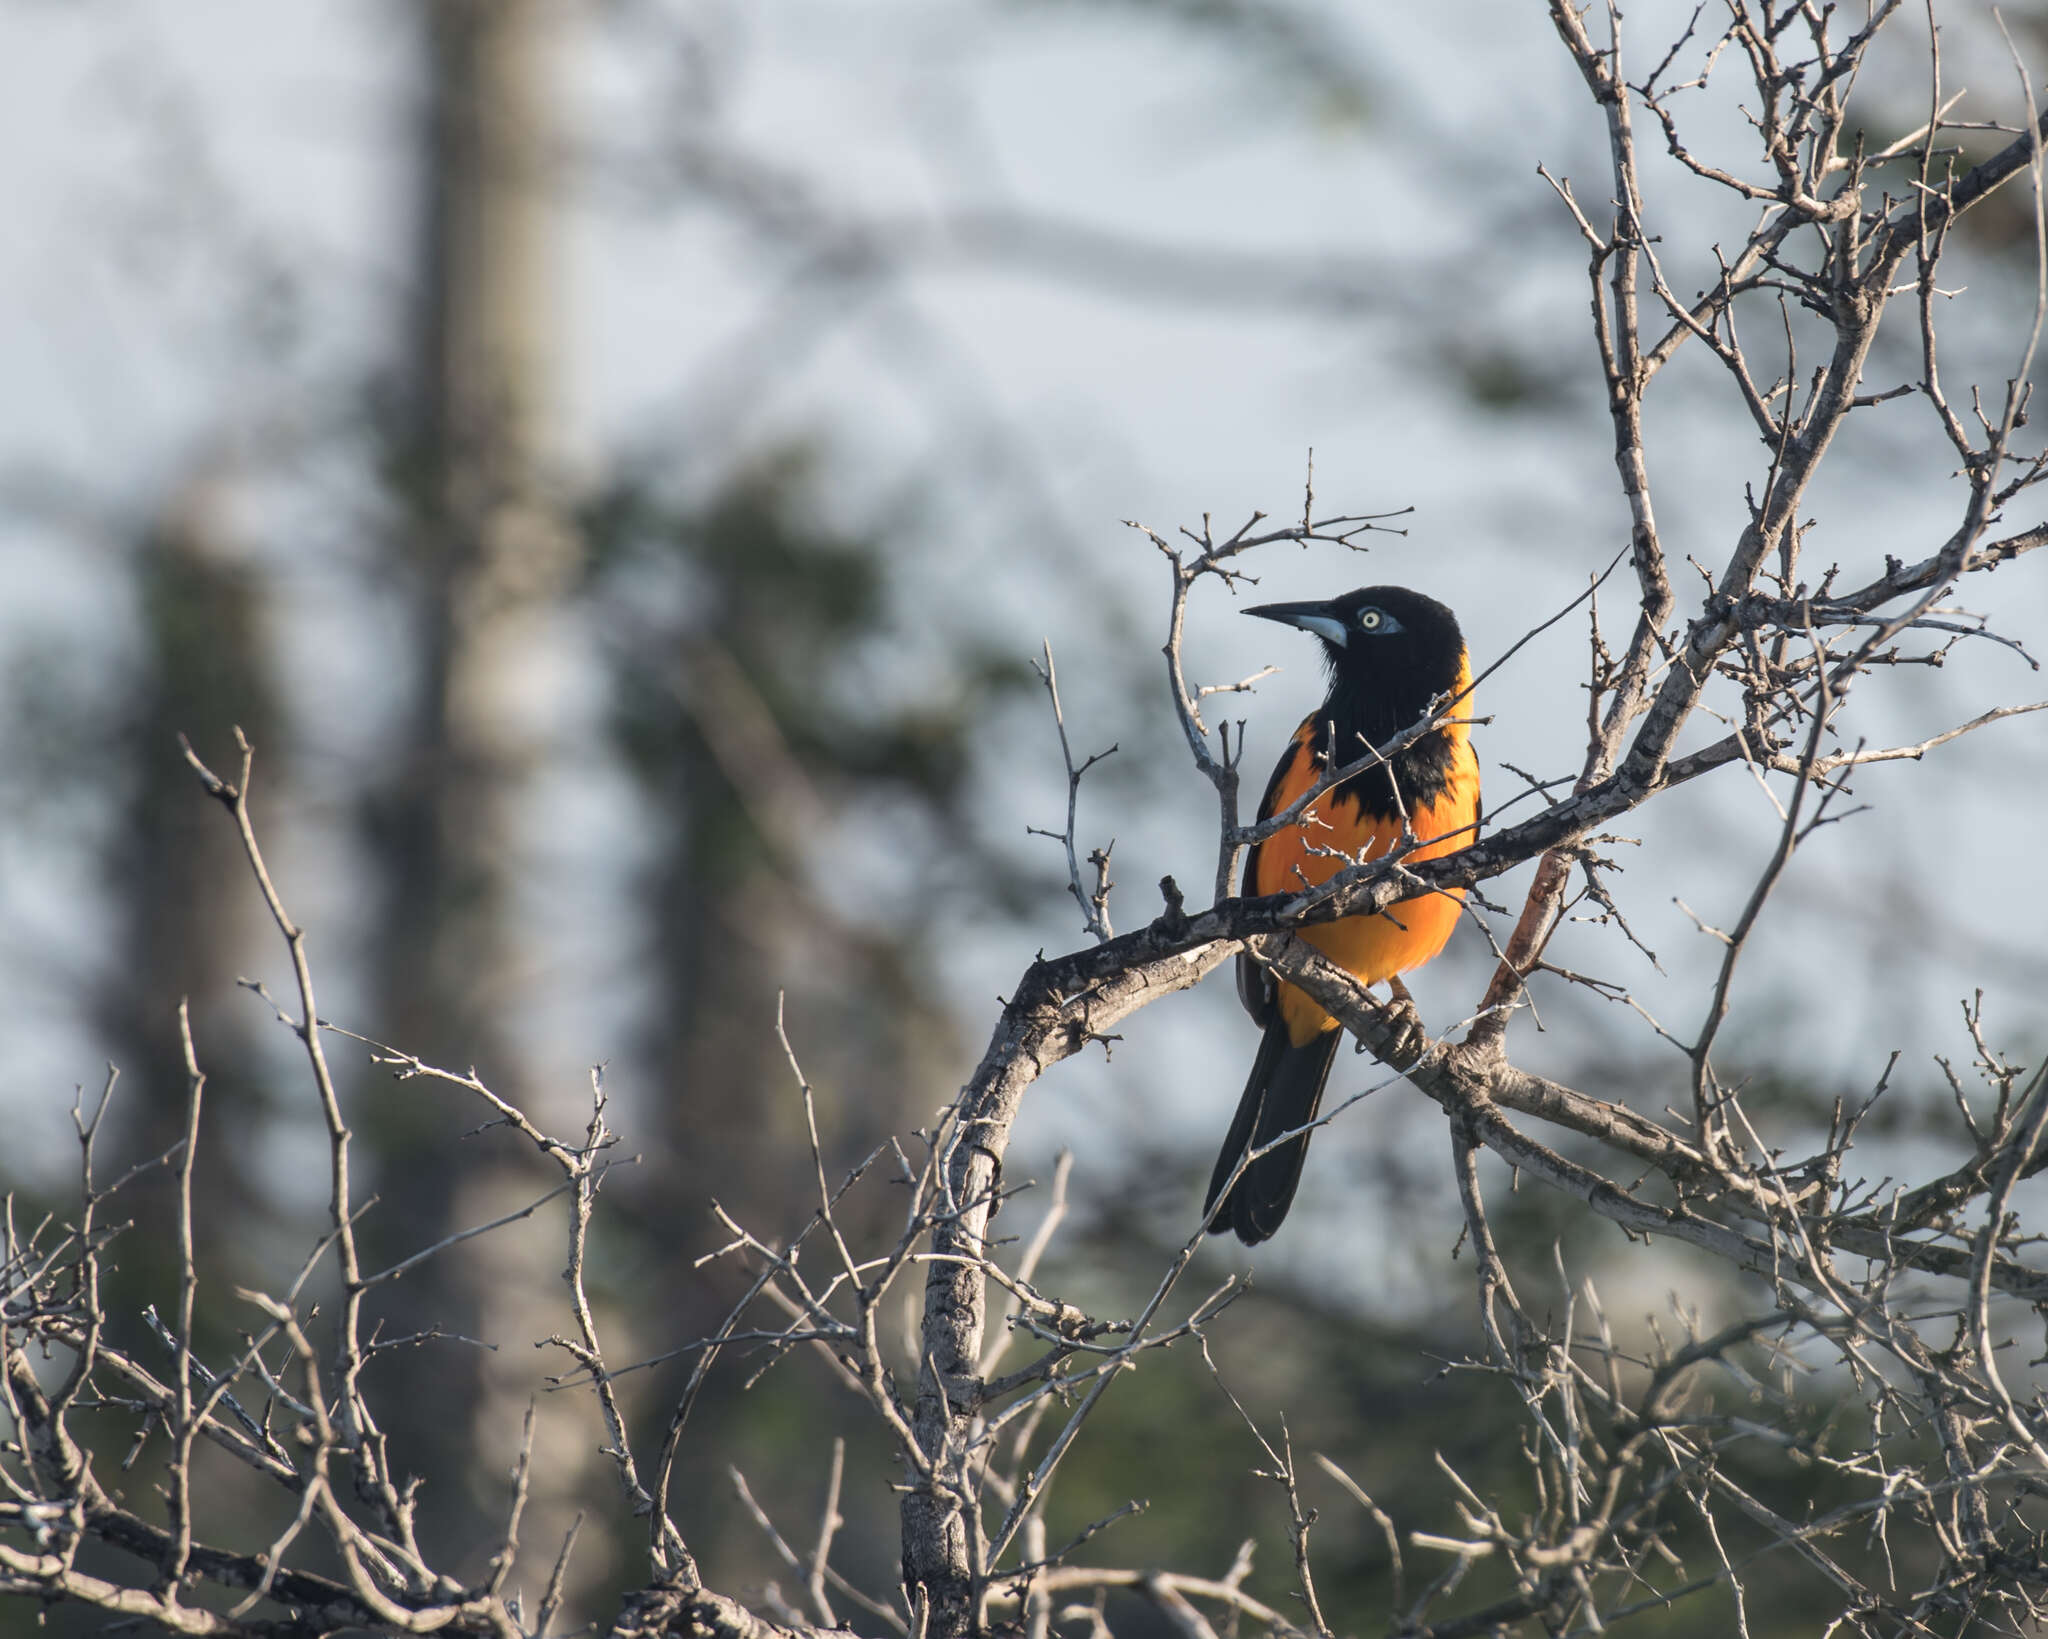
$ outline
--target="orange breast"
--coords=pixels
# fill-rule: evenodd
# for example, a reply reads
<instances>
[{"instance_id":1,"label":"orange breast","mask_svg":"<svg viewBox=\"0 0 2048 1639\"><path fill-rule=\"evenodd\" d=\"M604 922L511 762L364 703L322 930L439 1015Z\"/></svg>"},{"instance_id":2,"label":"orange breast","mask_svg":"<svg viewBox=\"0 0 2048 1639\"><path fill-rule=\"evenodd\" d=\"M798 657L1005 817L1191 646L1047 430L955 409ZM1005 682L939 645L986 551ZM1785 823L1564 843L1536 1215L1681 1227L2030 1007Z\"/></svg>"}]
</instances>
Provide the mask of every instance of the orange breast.
<instances>
[{"instance_id":1,"label":"orange breast","mask_svg":"<svg viewBox=\"0 0 2048 1639\"><path fill-rule=\"evenodd\" d=\"M1306 810L1301 821L1260 845L1247 891L1259 894L1294 892L1322 883L1350 864L1384 855L1400 837L1400 818L1364 815L1340 793L1326 793ZM1353 917L1300 930L1303 937L1366 984L1377 983L1426 963L1444 947L1459 918L1463 892L1423 894L1372 917ZM1410 809L1410 824L1422 843L1406 857L1417 861L1450 853L1472 841L1479 796L1479 770L1462 728L1451 728L1456 760L1449 783L1433 802ZM1272 796L1270 812L1283 812L1314 784L1318 772L1312 752L1318 722L1311 717L1298 728L1287 753L1286 770ZM1299 1046L1337 1022L1294 986L1281 984L1278 1001L1292 1041Z\"/></svg>"}]
</instances>

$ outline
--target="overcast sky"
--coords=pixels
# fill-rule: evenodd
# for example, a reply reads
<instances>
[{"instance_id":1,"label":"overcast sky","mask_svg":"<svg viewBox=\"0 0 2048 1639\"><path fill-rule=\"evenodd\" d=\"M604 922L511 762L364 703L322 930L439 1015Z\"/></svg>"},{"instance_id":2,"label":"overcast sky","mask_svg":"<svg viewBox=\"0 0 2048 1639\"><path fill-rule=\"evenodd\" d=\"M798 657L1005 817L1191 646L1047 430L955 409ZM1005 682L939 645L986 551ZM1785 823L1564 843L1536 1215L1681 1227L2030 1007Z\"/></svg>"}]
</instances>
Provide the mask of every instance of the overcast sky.
<instances>
[{"instance_id":1,"label":"overcast sky","mask_svg":"<svg viewBox=\"0 0 2048 1639\"><path fill-rule=\"evenodd\" d=\"M1172 526L1297 509L1308 448L1327 508L1416 511L1368 554L1276 552L1260 597L1323 596L1369 580L1411 583L1456 607L1481 664L1571 597L1623 544L1625 520L1587 337L1584 255L1535 167L1576 177L1588 205L1603 199L1601 127L1538 7L1518 0L1330 10L1299 43L1217 38L1148 20L1144 7L771 4L701 9L712 77L689 80L656 4L602 8L564 26L558 65L570 103L572 211L561 248L561 460L576 475L627 451L700 483L792 434L822 438L847 517L881 516L911 484L941 478L900 542L928 622L967 622L1026 653L1054 641L1077 742L1170 754L1174 726L1152 662L1166 610L1159 560L1120 520ZM389 2L12 4L1 15L0 456L10 474L59 475L111 519L141 517L209 447L317 423L392 348L408 217L409 36ZM1981 986L1996 1034L2022 1052L2048 1035L2041 919L2045 719L2028 719L1856 782L1868 808L1801 852L1742 976L1729 1052L1866 1088L1895 1046L1927 1087L1931 1051L1966 1054L1956 1003ZM1627 982L1681 1034L1697 1024L1716 948L1673 903L1725 925L1774 840L1771 804L1736 768L1629 821L1621 902L1667 978L1601 928L1567 931L1556 958ZM1030 1155L1080 1135L1221 1131L1254 1043L1223 984L1134 1019L1114 1064L1066 1068L1047 1081L1017 1133ZM822 315L791 299L789 260L736 218L664 187L660 154L689 94L722 144L786 171L847 218L899 224L905 270ZM1962 506L1926 408L1910 398L1859 419L1816 496L1809 562L1841 561L1848 583L1938 547ZM1185 253L1198 277L1225 255L1384 269L1364 308L1348 314L1235 292L1212 300L1027 248L1002 265L963 240L925 250L907 226L967 211L1093 228ZM1650 432L1657 508L1673 554L1722 555L1767 460L1713 372L1689 363L1664 384ZM1494 806L1519 787L1501 761L1553 775L1575 764L1586 640L1574 619L1525 650L1485 691L1479 745ZM580 858L539 896L561 930L544 990L549 1051L573 1065L615 1050L622 979L601 929L618 880ZM0 513L0 643L56 629L118 653L124 619L85 535ZM1158 876L1207 881L1212 802L1192 770L1083 798L1085 841L1116 839L1121 926L1150 919ZM1190 625L1189 665L1209 681L1282 666L1243 709L1257 763L1319 695L1311 646L1206 594ZM2048 689L2011 651L1977 643L1937 675L1909 670L1860 685L1853 733L1907 739ZM350 500L319 467L250 486L246 529L308 611L324 598L323 556L360 550ZM3 851L16 971L46 959L48 939L95 940L89 881L17 840ZM1070 905L1052 897L1035 927L958 930L951 957L964 1038L974 1043L1029 955L1080 938ZM92 1040L57 1021L14 1019L0 1099L58 1143L69 1085L99 1073ZM1649 1030L1627 1013L1539 992L1550 1031L1518 1030L1517 1050L1535 1069L1660 1062ZM990 757L984 821L1004 835L1057 818L1061 779L1049 723L1020 714ZM346 743L379 670L374 638L333 623L299 672L308 735ZM1955 353L1995 387L2016 355L2029 303L1992 269L1957 303ZM1648 212L1675 265L1695 272L1738 221L1659 167ZM1417 1122L1375 1100L1319 1145L1302 1201L1328 1207L1349 1165ZM2028 559L1961 597L2019 637L2048 640L2048 567ZM1440 1026L1475 995L1485 947L1468 932L1415 988ZM837 854L850 903L903 887L858 825ZM1495 357L1533 373L1536 409L1488 412L1466 386ZM603 780L558 790L585 835L632 832ZM2018 107L2009 69L1965 35L1953 54L1999 113ZM563 684L565 737L595 705L576 693L573 632ZM1689 7L1629 7L1642 39ZM1741 136L1728 110L1701 109L1717 141Z\"/></svg>"}]
</instances>

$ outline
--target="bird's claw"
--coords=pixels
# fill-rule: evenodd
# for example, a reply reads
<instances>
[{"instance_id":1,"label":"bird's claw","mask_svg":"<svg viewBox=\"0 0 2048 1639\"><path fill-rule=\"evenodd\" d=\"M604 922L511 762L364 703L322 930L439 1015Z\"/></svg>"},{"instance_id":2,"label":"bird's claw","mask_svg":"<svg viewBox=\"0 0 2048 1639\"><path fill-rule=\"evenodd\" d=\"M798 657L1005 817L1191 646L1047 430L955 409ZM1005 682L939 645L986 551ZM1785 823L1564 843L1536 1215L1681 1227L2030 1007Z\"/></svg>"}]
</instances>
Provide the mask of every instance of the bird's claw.
<instances>
[{"instance_id":1,"label":"bird's claw","mask_svg":"<svg viewBox=\"0 0 2048 1639\"><path fill-rule=\"evenodd\" d=\"M1398 975L1388 980L1391 998L1383 1011L1393 1032L1386 1053L1381 1056L1392 1067L1404 1070L1412 1067L1429 1049L1430 1041L1412 995Z\"/></svg>"}]
</instances>

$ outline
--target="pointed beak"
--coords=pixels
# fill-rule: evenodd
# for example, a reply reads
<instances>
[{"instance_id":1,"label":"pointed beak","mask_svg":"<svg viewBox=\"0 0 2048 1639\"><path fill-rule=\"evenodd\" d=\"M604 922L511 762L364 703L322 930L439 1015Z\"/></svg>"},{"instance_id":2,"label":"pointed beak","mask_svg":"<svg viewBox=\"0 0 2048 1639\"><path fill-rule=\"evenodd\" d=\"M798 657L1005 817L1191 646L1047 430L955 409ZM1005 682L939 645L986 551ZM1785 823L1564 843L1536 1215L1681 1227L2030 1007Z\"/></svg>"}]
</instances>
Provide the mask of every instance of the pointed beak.
<instances>
[{"instance_id":1,"label":"pointed beak","mask_svg":"<svg viewBox=\"0 0 2048 1639\"><path fill-rule=\"evenodd\" d=\"M1310 632L1339 647L1346 645L1348 629L1344 621L1326 602L1297 602L1293 603L1277 603L1244 608L1241 613L1290 625Z\"/></svg>"}]
</instances>

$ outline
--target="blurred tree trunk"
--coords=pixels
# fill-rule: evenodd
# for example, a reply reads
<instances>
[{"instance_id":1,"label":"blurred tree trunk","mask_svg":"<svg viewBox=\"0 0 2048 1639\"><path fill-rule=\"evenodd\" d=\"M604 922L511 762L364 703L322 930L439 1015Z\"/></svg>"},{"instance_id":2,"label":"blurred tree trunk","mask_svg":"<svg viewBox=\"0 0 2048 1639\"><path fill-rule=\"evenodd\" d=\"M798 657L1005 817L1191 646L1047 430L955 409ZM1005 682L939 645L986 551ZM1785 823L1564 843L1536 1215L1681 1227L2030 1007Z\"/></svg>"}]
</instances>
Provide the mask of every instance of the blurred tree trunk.
<instances>
[{"instance_id":1,"label":"blurred tree trunk","mask_svg":"<svg viewBox=\"0 0 2048 1639\"><path fill-rule=\"evenodd\" d=\"M260 1070L262 1009L236 990L235 978L251 970L268 924L245 879L238 843L197 793L177 743L181 732L219 769L236 769L235 727L259 747L276 746L276 690L266 643L264 593L255 570L224 538L222 476L202 470L179 488L140 545L134 569L143 660L117 720L117 750L106 763L133 778L107 858L106 877L122 928L115 957L98 987L96 1010L121 1073L109 1128L119 1139L98 1157L103 1180L181 1140L188 1090L176 1023L179 998L190 996L193 1037L210 1078L193 1222L199 1262L213 1278L258 1284L275 1272L261 1263L264 1236L251 1230L273 1216L260 1188L268 1114ZM170 1241L137 1235L122 1245L117 1261L131 1299L112 1306L124 1320L176 1291ZM140 1179L123 1215L155 1223L175 1221L175 1178L167 1169ZM275 797L286 764L274 757L262 765L267 797ZM133 1339L147 1359L155 1346Z\"/></svg>"},{"instance_id":2,"label":"blurred tree trunk","mask_svg":"<svg viewBox=\"0 0 2048 1639\"><path fill-rule=\"evenodd\" d=\"M409 356L407 462L415 486L407 553L418 577L421 618L413 657L421 669L399 791L384 838L392 888L385 934L386 1020L401 1042L424 1056L440 1045L471 1058L499 1048L505 986L519 965L510 876L521 850L522 792L544 748L545 720L520 676L573 566L572 543L544 494L541 433L550 377L543 333L550 323L544 91L539 0L436 0L425 7L428 65L417 309Z\"/></svg>"},{"instance_id":3,"label":"blurred tree trunk","mask_svg":"<svg viewBox=\"0 0 2048 1639\"><path fill-rule=\"evenodd\" d=\"M403 509L399 550L415 599L415 690L402 744L373 812L374 863L385 888L376 956L383 1037L433 1063L479 1070L493 1087L556 1127L517 1024L527 1013L535 950L519 892L537 868L530 820L533 785L551 746L550 660L560 642L560 603L576 572L577 544L551 494L548 423L554 388L555 93L551 73L563 9L549 0L432 0L420 8L424 60L416 295L396 438ZM388 1329L405 1334L432 1328L496 1346L495 1354L455 1341L429 1342L410 1401L412 1450L434 1453L429 1481L462 1480L499 1507L535 1376L530 1341L557 1328L558 1317L528 1312L552 1293L560 1231L552 1222L537 1236L490 1236L443 1253L402 1284ZM370 1229L384 1248L415 1247L504 1213L539 1193L528 1159L477 1138L449 1171L447 1140L478 1121L454 1091L416 1083L373 1097L380 1202ZM561 1493L575 1485L586 1437L540 1452L530 1541L559 1540Z\"/></svg>"},{"instance_id":4,"label":"blurred tree trunk","mask_svg":"<svg viewBox=\"0 0 2048 1639\"><path fill-rule=\"evenodd\" d=\"M834 1183L887 1136L924 1126L956 1087L964 1057L931 960L937 919L1000 913L995 885L1011 881L999 855L980 847L970 807L975 748L1001 699L1030 675L1009 657L960 642L924 691L897 699L870 684L875 660L903 644L888 537L842 523L819 495L812 459L793 449L742 472L710 496L674 496L663 475L620 474L587 513L597 626L606 641L615 748L632 777L647 845L636 857L637 964L653 985L621 1082L641 1094L635 1144L648 1144L648 1164L623 1175L605 1196L614 1268L628 1268L643 1354L680 1348L715 1331L751 1272L735 1260L699 1261L732 1239L711 1203L766 1238L786 1241L816 1208L816 1186L800 1089L775 1032L778 1013L813 1085L825 1171ZM853 1404L802 1371L712 1375L684 1435L673 1507L696 1552L746 1565L762 1581L782 1573L725 1489L701 1478L738 1467L773 1518L812 1511L833 1437L872 1438ZM887 1509L849 1508L839 1551L877 1588L899 1578L901 1545ZM887 1243L901 1226L902 1198L887 1160L836 1209L849 1237ZM659 1443L690 1357L622 1385L640 1399L645 1437ZM895 859L862 858L848 841L884 828Z\"/></svg>"}]
</instances>

